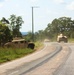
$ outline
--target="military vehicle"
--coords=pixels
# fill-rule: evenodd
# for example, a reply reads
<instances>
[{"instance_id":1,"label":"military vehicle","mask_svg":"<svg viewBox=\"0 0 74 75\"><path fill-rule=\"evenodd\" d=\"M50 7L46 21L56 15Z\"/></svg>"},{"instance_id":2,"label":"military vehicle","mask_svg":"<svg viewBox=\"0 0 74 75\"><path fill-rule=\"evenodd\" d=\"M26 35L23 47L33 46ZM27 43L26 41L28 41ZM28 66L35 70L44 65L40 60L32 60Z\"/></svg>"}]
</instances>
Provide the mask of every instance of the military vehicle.
<instances>
[{"instance_id":1,"label":"military vehicle","mask_svg":"<svg viewBox=\"0 0 74 75\"><path fill-rule=\"evenodd\" d=\"M8 47L17 48L29 48L34 49L35 45L33 42L29 42L24 39L18 38L14 38L11 42L7 42L4 46L10 48Z\"/></svg>"},{"instance_id":2,"label":"military vehicle","mask_svg":"<svg viewBox=\"0 0 74 75\"><path fill-rule=\"evenodd\" d=\"M59 36L58 34L57 41L57 42L61 43L59 42L63 42L67 43L68 41L68 40L67 36L65 36L62 34L60 34Z\"/></svg>"}]
</instances>

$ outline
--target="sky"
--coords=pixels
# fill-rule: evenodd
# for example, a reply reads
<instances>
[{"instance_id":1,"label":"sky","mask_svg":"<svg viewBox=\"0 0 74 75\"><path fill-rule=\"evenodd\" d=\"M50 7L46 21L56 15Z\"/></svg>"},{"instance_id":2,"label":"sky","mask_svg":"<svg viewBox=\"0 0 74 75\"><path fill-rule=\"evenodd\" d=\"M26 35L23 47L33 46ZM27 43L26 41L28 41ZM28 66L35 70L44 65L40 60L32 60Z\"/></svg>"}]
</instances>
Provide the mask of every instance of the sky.
<instances>
[{"instance_id":1,"label":"sky","mask_svg":"<svg viewBox=\"0 0 74 75\"><path fill-rule=\"evenodd\" d=\"M0 0L0 18L1 20L3 16L4 17L7 19L10 18L10 15L15 14L17 16L21 16L24 22L24 23L21 28L20 31L23 32L27 32L32 31L32 6L34 10L33 9L33 13L34 17L33 15L34 21L34 32L36 32L40 30L44 30L47 26L49 22L50 24L55 18L66 17L72 17L70 18L74 19L74 0Z\"/></svg>"}]
</instances>

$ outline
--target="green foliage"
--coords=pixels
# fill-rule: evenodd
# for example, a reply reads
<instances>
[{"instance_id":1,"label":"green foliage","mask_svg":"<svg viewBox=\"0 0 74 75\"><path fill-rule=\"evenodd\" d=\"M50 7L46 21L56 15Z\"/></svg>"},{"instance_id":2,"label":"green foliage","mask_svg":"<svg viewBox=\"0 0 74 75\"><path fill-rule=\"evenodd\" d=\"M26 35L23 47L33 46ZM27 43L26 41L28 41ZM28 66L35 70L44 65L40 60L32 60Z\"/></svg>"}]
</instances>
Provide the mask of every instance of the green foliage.
<instances>
[{"instance_id":1,"label":"green foliage","mask_svg":"<svg viewBox=\"0 0 74 75\"><path fill-rule=\"evenodd\" d=\"M44 46L42 42L41 41L37 41L36 43L35 41L35 49L37 49Z\"/></svg>"},{"instance_id":2,"label":"green foliage","mask_svg":"<svg viewBox=\"0 0 74 75\"><path fill-rule=\"evenodd\" d=\"M14 15L11 15L9 19L10 21L10 28L13 34L13 37L17 37L15 36L20 37L23 35L20 33L20 29L22 25L24 22L25 21L23 21L21 16L16 17L16 15L12 14Z\"/></svg>"},{"instance_id":3,"label":"green foliage","mask_svg":"<svg viewBox=\"0 0 74 75\"><path fill-rule=\"evenodd\" d=\"M32 41L32 33L30 32L29 31L26 37L25 35L25 39L28 41Z\"/></svg>"},{"instance_id":4,"label":"green foliage","mask_svg":"<svg viewBox=\"0 0 74 75\"><path fill-rule=\"evenodd\" d=\"M54 19L51 23L48 23L47 28L46 26L45 30L39 30L39 31L35 33L35 38L36 42L37 40L41 40L41 41L45 39L49 39L54 40L57 38L58 34L62 33L63 34L67 36L69 38L74 38L74 20L73 20L69 17L59 17L61 18L56 19L58 18Z\"/></svg>"},{"instance_id":5,"label":"green foliage","mask_svg":"<svg viewBox=\"0 0 74 75\"><path fill-rule=\"evenodd\" d=\"M21 16L15 17L17 16L13 14L13 15L10 16L9 21L4 17L0 20L0 46L4 46L4 44L12 40L12 38L17 36L18 37L22 37L22 35L20 31L20 29L23 23L22 17Z\"/></svg>"},{"instance_id":6,"label":"green foliage","mask_svg":"<svg viewBox=\"0 0 74 75\"><path fill-rule=\"evenodd\" d=\"M68 17L60 17L62 18L54 19L50 25L50 22L45 30L45 31L49 31L46 33L50 33L48 34L52 37L50 38L57 37L58 34L62 33L67 36L69 37L67 38L74 38L74 20L70 20L72 19Z\"/></svg>"},{"instance_id":7,"label":"green foliage","mask_svg":"<svg viewBox=\"0 0 74 75\"><path fill-rule=\"evenodd\" d=\"M38 41L42 41L48 36L44 36L47 34L42 30L39 30L39 31L34 33L34 42ZM30 33L29 31L26 37L25 35L25 39L28 41L32 41L33 40L32 35L31 31Z\"/></svg>"},{"instance_id":8,"label":"green foliage","mask_svg":"<svg viewBox=\"0 0 74 75\"><path fill-rule=\"evenodd\" d=\"M2 23L5 24L9 24L9 22L4 16L1 20Z\"/></svg>"},{"instance_id":9,"label":"green foliage","mask_svg":"<svg viewBox=\"0 0 74 75\"><path fill-rule=\"evenodd\" d=\"M35 33L35 41L42 41L47 37L44 31L43 30L39 30L39 31Z\"/></svg>"},{"instance_id":10,"label":"green foliage","mask_svg":"<svg viewBox=\"0 0 74 75\"><path fill-rule=\"evenodd\" d=\"M1 21L0 24L0 46L2 46L7 42L12 40L12 37L11 32L8 27L8 25L7 27L5 23L4 25Z\"/></svg>"},{"instance_id":11,"label":"green foliage","mask_svg":"<svg viewBox=\"0 0 74 75\"><path fill-rule=\"evenodd\" d=\"M18 49L14 48L0 48L0 63L1 63L13 60L17 58L19 58L31 53L35 51L36 50L29 49L25 48L27 49L22 48L24 49L20 49L16 48Z\"/></svg>"}]
</instances>

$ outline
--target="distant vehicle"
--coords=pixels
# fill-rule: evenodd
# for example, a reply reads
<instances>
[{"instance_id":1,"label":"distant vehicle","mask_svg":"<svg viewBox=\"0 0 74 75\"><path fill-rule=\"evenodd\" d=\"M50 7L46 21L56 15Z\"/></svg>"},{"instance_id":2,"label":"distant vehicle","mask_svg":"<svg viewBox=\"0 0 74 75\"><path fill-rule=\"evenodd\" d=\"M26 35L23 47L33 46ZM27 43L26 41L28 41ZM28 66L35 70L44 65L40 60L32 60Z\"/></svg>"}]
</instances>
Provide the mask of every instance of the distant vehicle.
<instances>
[{"instance_id":1,"label":"distant vehicle","mask_svg":"<svg viewBox=\"0 0 74 75\"><path fill-rule=\"evenodd\" d=\"M17 48L29 48L34 49L35 45L34 43L26 41L25 39L17 38L14 39L10 42L7 43L3 46L10 48L8 47Z\"/></svg>"},{"instance_id":2,"label":"distant vehicle","mask_svg":"<svg viewBox=\"0 0 74 75\"><path fill-rule=\"evenodd\" d=\"M50 42L50 40L49 39L45 39L44 42Z\"/></svg>"},{"instance_id":3,"label":"distant vehicle","mask_svg":"<svg viewBox=\"0 0 74 75\"><path fill-rule=\"evenodd\" d=\"M67 43L68 41L68 40L67 36L65 36L62 34L61 34L57 36L57 42L59 42L59 43L63 41L63 42Z\"/></svg>"}]
</instances>

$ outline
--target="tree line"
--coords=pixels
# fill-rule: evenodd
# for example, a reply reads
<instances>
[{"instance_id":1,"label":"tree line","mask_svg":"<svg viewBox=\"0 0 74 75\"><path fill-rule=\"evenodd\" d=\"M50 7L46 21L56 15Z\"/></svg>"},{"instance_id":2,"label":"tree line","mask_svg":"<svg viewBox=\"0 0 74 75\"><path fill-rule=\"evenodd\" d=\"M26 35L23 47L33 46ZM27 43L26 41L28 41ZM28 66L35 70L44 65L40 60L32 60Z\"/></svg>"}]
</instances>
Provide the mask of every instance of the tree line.
<instances>
[{"instance_id":1,"label":"tree line","mask_svg":"<svg viewBox=\"0 0 74 75\"><path fill-rule=\"evenodd\" d=\"M56 39L59 33L60 34L61 33L65 35L69 38L74 38L74 20L73 20L69 17L59 17L61 18L56 18L50 23L48 23L47 27L43 30L39 30L39 31L34 33L34 37L34 41L38 41L38 40L42 41L47 38L47 39L51 39L55 38ZM14 37L22 37L22 33L21 35L20 29L22 25L24 22L21 16L17 16L13 14L9 16L11 17L8 19L7 20L4 16L0 21L0 46L2 46L7 42L11 41ZM30 40L32 40L33 39L32 36L32 32L28 32L28 34L25 38L25 39Z\"/></svg>"},{"instance_id":2,"label":"tree line","mask_svg":"<svg viewBox=\"0 0 74 75\"><path fill-rule=\"evenodd\" d=\"M22 35L20 31L20 29L22 25L24 22L21 16L17 16L13 14L9 16L11 17L8 19L7 20L4 16L0 21L0 46L4 46L5 43L12 41L13 38L16 37L22 37Z\"/></svg>"},{"instance_id":3,"label":"tree line","mask_svg":"<svg viewBox=\"0 0 74 75\"><path fill-rule=\"evenodd\" d=\"M52 39L55 38L55 40L60 33L61 33L65 35L69 38L74 38L74 20L73 20L69 17L61 17L57 19L56 17L51 23L48 23L47 28L46 26L45 30L39 30L39 31L35 33L35 39L38 40L36 39L41 40L42 40L46 38L48 39Z\"/></svg>"}]
</instances>

